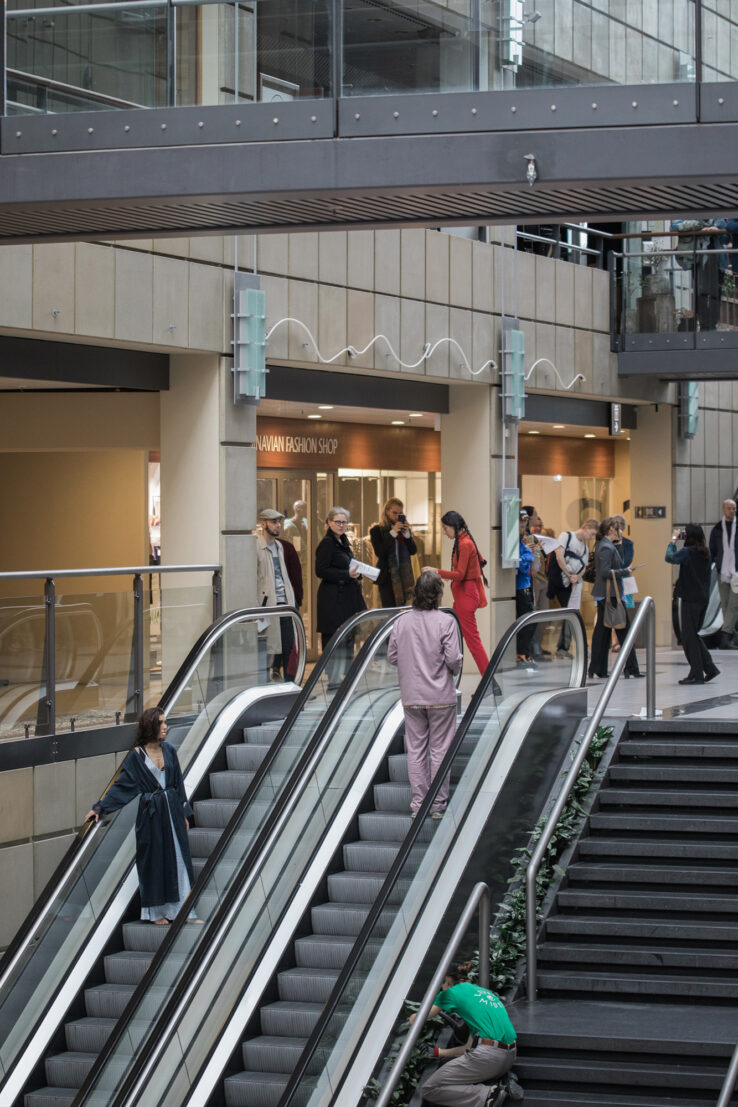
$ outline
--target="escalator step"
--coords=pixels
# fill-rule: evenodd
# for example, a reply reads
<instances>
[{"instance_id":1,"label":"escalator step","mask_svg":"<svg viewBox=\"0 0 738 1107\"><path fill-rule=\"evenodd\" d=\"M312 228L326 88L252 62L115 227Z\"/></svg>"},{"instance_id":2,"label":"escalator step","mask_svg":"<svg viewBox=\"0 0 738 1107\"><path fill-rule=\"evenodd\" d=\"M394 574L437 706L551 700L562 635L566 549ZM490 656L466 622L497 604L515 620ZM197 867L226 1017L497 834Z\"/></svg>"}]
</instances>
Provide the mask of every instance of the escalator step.
<instances>
[{"instance_id":1,"label":"escalator step","mask_svg":"<svg viewBox=\"0 0 738 1107\"><path fill-rule=\"evenodd\" d=\"M386 879L386 873L361 871L353 872L349 871L332 874L328 877L328 890L331 901L352 904L372 905ZM404 897L409 882L400 880L395 890L398 894L391 897L390 902L397 902Z\"/></svg>"},{"instance_id":2,"label":"escalator step","mask_svg":"<svg viewBox=\"0 0 738 1107\"><path fill-rule=\"evenodd\" d=\"M75 1052L81 1052L100 1053L115 1025L116 1020L111 1018L88 1017L66 1023L65 1028L66 1043L69 1050Z\"/></svg>"},{"instance_id":3,"label":"escalator step","mask_svg":"<svg viewBox=\"0 0 738 1107\"><path fill-rule=\"evenodd\" d=\"M313 930L316 934L325 934L343 936L358 936L369 912L369 907L348 903L325 903L311 907L311 918ZM388 909L380 915L374 933L379 937L386 936L397 912L392 909Z\"/></svg>"},{"instance_id":4,"label":"escalator step","mask_svg":"<svg viewBox=\"0 0 738 1107\"><path fill-rule=\"evenodd\" d=\"M359 815L359 830L362 840L385 841L393 841L399 843L405 839L411 823L409 809L407 814L396 814L389 812L370 811ZM424 841L430 841L435 827L427 820L421 830L420 839Z\"/></svg>"},{"instance_id":5,"label":"escalator step","mask_svg":"<svg viewBox=\"0 0 738 1107\"><path fill-rule=\"evenodd\" d=\"M254 772L245 772L230 770L209 773L209 777L211 797L215 799L240 800L243 796L254 777Z\"/></svg>"},{"instance_id":6,"label":"escalator step","mask_svg":"<svg viewBox=\"0 0 738 1107\"><path fill-rule=\"evenodd\" d=\"M280 999L285 1001L308 1002L326 1002L338 978L339 969L324 969L299 967L286 970L278 974L278 988Z\"/></svg>"},{"instance_id":7,"label":"escalator step","mask_svg":"<svg viewBox=\"0 0 738 1107\"><path fill-rule=\"evenodd\" d=\"M125 949L131 951L154 953L158 950L168 931L167 927L142 920L136 920L123 924L123 940ZM190 927L184 933L189 936L189 941L195 942L195 934L189 934ZM180 935L180 942L188 940L186 936Z\"/></svg>"},{"instance_id":8,"label":"escalator step","mask_svg":"<svg viewBox=\"0 0 738 1107\"><path fill-rule=\"evenodd\" d=\"M410 813L411 792L409 783L389 782L375 785L373 790L375 809L379 811L406 814Z\"/></svg>"},{"instance_id":9,"label":"escalator step","mask_svg":"<svg viewBox=\"0 0 738 1107\"><path fill-rule=\"evenodd\" d=\"M312 1002L278 1001L261 1008L260 1012L261 1030L264 1035L272 1035L288 1037L308 1037L314 1027L323 1008L323 1004Z\"/></svg>"},{"instance_id":10,"label":"escalator step","mask_svg":"<svg viewBox=\"0 0 738 1107\"><path fill-rule=\"evenodd\" d=\"M314 934L295 940L294 947L298 967L332 969L341 969L354 943L354 938L349 936L345 937Z\"/></svg>"},{"instance_id":11,"label":"escalator step","mask_svg":"<svg viewBox=\"0 0 738 1107\"><path fill-rule=\"evenodd\" d=\"M383 842L365 841L346 843L343 847L343 860L347 870L356 872L363 871L384 873L388 872L398 852L399 844Z\"/></svg>"},{"instance_id":12,"label":"escalator step","mask_svg":"<svg viewBox=\"0 0 738 1107\"><path fill-rule=\"evenodd\" d=\"M87 1013L91 1017L107 1019L116 1019L121 1016L135 989L135 985L109 984L102 984L85 990L85 1005Z\"/></svg>"},{"instance_id":13,"label":"escalator step","mask_svg":"<svg viewBox=\"0 0 738 1107\"><path fill-rule=\"evenodd\" d=\"M283 724L283 719L271 722L243 728L243 739L245 743L270 744L279 732Z\"/></svg>"},{"instance_id":14,"label":"escalator step","mask_svg":"<svg viewBox=\"0 0 738 1107\"><path fill-rule=\"evenodd\" d=\"M243 1043L242 1048L243 1062L246 1070L270 1073L280 1072L289 1075L294 1069L306 1043L307 1038L263 1035Z\"/></svg>"},{"instance_id":15,"label":"escalator step","mask_svg":"<svg viewBox=\"0 0 738 1107\"><path fill-rule=\"evenodd\" d=\"M229 1077L224 1082L224 1087L226 1107L277 1107L288 1081L284 1073L243 1072ZM71 1099L60 1103L60 1107L66 1107L66 1103L71 1103Z\"/></svg>"},{"instance_id":16,"label":"escalator step","mask_svg":"<svg viewBox=\"0 0 738 1107\"><path fill-rule=\"evenodd\" d=\"M229 769L234 771L255 772L269 751L269 745L245 744L229 745L226 749L226 761Z\"/></svg>"},{"instance_id":17,"label":"escalator step","mask_svg":"<svg viewBox=\"0 0 738 1107\"><path fill-rule=\"evenodd\" d=\"M194 802L194 809L196 825L198 829L215 828L222 830L229 822L238 805L238 799L207 799Z\"/></svg>"},{"instance_id":18,"label":"escalator step","mask_svg":"<svg viewBox=\"0 0 738 1107\"><path fill-rule=\"evenodd\" d=\"M409 781L407 762L407 757L405 754L389 755L388 762L389 774L391 782L408 783Z\"/></svg>"},{"instance_id":19,"label":"escalator step","mask_svg":"<svg viewBox=\"0 0 738 1107\"><path fill-rule=\"evenodd\" d=\"M96 1055L92 1053L72 1051L45 1058L45 1071L49 1086L76 1089L80 1088L96 1059Z\"/></svg>"},{"instance_id":20,"label":"escalator step","mask_svg":"<svg viewBox=\"0 0 738 1107\"><path fill-rule=\"evenodd\" d=\"M108 984L138 984L145 974L151 962L153 954L149 952L126 950L108 955L104 958L104 965L105 979Z\"/></svg>"},{"instance_id":21,"label":"escalator step","mask_svg":"<svg viewBox=\"0 0 738 1107\"><path fill-rule=\"evenodd\" d=\"M78 1090L72 1088L54 1087L47 1087L25 1094L24 1099L24 1107L71 1107Z\"/></svg>"}]
</instances>

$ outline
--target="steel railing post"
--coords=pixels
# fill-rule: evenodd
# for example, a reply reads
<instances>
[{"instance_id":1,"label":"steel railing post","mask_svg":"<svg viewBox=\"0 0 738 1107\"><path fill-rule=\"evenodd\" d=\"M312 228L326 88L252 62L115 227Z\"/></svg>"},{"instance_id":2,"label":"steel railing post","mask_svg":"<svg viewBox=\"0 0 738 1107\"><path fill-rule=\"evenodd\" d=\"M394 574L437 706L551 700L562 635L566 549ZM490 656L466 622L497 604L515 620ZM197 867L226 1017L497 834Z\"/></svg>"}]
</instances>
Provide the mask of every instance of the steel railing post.
<instances>
[{"instance_id":1,"label":"steel railing post","mask_svg":"<svg viewBox=\"0 0 738 1107\"><path fill-rule=\"evenodd\" d=\"M143 710L144 696L144 648L143 579L140 574L136 574L133 579L133 700L135 717L139 716Z\"/></svg>"},{"instance_id":2,"label":"steel railing post","mask_svg":"<svg viewBox=\"0 0 738 1107\"><path fill-rule=\"evenodd\" d=\"M729 1107L738 1078L738 1043L735 1048L727 1071L716 1107Z\"/></svg>"},{"instance_id":3,"label":"steel railing post","mask_svg":"<svg viewBox=\"0 0 738 1107\"><path fill-rule=\"evenodd\" d=\"M39 727L41 712L38 713L36 733L54 734L56 726L55 654L55 583L53 578L46 578L44 592L45 618L45 630L43 668L45 689L44 693L45 719Z\"/></svg>"},{"instance_id":4,"label":"steel railing post","mask_svg":"<svg viewBox=\"0 0 738 1107\"><path fill-rule=\"evenodd\" d=\"M213 622L217 621L222 616L222 571L218 568L213 574L212 578Z\"/></svg>"},{"instance_id":5,"label":"steel railing post","mask_svg":"<svg viewBox=\"0 0 738 1107\"><path fill-rule=\"evenodd\" d=\"M656 708L656 659L655 636L655 606L651 602L648 612L646 626L646 674L647 684L646 691L647 695L646 712L647 718L651 719L655 718Z\"/></svg>"},{"instance_id":6,"label":"steel railing post","mask_svg":"<svg viewBox=\"0 0 738 1107\"><path fill-rule=\"evenodd\" d=\"M490 972L490 929L491 919L489 890L487 887L482 894L479 903L478 921L479 935L478 947L479 951L479 958L478 973L480 986L489 990Z\"/></svg>"}]
</instances>

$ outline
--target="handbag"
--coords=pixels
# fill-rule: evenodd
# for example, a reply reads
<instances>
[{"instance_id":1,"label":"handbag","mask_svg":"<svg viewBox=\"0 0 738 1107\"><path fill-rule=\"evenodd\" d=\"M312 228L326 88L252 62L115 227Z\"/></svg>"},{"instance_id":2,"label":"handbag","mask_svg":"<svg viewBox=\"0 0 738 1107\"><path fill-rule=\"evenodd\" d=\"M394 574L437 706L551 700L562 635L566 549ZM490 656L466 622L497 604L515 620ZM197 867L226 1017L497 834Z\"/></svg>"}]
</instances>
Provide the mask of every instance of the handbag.
<instances>
[{"instance_id":1,"label":"handbag","mask_svg":"<svg viewBox=\"0 0 738 1107\"><path fill-rule=\"evenodd\" d=\"M611 571L612 581L614 588L615 596L610 590L610 595L605 597L604 616L604 625L609 628L617 630L623 628L627 625L627 618L625 608L620 595L614 571ZM608 588L610 588L610 581L608 581Z\"/></svg>"},{"instance_id":2,"label":"handbag","mask_svg":"<svg viewBox=\"0 0 738 1107\"><path fill-rule=\"evenodd\" d=\"M596 579L595 553L593 549L589 555L587 564L582 574L582 580L587 583L594 584Z\"/></svg>"}]
</instances>

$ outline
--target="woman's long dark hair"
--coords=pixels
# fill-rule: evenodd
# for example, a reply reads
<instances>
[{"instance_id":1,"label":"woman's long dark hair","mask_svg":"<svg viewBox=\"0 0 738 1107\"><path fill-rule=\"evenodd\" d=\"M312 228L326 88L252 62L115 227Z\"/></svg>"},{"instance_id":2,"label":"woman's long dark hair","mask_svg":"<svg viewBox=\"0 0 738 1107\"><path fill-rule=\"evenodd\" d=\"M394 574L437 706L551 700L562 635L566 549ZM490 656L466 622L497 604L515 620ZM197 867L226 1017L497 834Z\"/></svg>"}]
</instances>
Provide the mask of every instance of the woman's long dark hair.
<instances>
[{"instance_id":1,"label":"woman's long dark hair","mask_svg":"<svg viewBox=\"0 0 738 1107\"><path fill-rule=\"evenodd\" d=\"M134 742L134 746L142 746L157 741L161 727L161 722L165 715L158 706L146 710L139 716L136 734Z\"/></svg>"},{"instance_id":2,"label":"woman's long dark hair","mask_svg":"<svg viewBox=\"0 0 738 1107\"><path fill-rule=\"evenodd\" d=\"M685 547L695 548L697 552L707 559L709 556L709 551L706 544L703 530L698 524L688 523L685 528Z\"/></svg>"},{"instance_id":3,"label":"woman's long dark hair","mask_svg":"<svg viewBox=\"0 0 738 1107\"><path fill-rule=\"evenodd\" d=\"M452 965L446 973L446 977L452 980L454 985L455 984L467 981L474 966L472 961Z\"/></svg>"},{"instance_id":4,"label":"woman's long dark hair","mask_svg":"<svg viewBox=\"0 0 738 1107\"><path fill-rule=\"evenodd\" d=\"M458 557L459 534L463 531L467 533L473 544L476 552L479 563L483 581L488 587L488 582L483 570L487 563L480 554L476 543L468 528L464 519L457 511L451 510L445 513L441 518L441 524L454 528L454 543L452 551L452 567L454 562Z\"/></svg>"}]
</instances>

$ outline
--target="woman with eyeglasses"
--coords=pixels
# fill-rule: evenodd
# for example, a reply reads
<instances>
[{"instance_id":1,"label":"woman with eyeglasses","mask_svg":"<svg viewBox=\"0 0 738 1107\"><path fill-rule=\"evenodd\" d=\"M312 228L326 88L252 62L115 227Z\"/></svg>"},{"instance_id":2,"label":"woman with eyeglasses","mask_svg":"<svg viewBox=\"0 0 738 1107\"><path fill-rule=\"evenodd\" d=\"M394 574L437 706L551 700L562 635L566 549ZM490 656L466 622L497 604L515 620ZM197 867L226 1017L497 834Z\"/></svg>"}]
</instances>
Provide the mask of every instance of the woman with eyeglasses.
<instances>
[{"instance_id":1,"label":"woman with eyeglasses","mask_svg":"<svg viewBox=\"0 0 738 1107\"><path fill-rule=\"evenodd\" d=\"M322 647L324 651L338 628L353 615L366 609L360 582L360 575L356 569L349 568L354 556L346 532L350 517L349 512L341 506L333 506L329 511L326 518L327 532L315 550L315 572L321 582L317 594L317 628L321 636ZM346 642L346 649L352 651L352 643Z\"/></svg>"}]
</instances>

